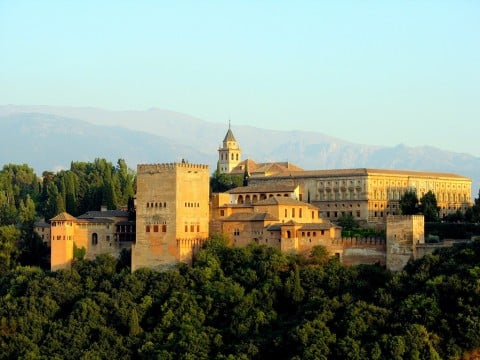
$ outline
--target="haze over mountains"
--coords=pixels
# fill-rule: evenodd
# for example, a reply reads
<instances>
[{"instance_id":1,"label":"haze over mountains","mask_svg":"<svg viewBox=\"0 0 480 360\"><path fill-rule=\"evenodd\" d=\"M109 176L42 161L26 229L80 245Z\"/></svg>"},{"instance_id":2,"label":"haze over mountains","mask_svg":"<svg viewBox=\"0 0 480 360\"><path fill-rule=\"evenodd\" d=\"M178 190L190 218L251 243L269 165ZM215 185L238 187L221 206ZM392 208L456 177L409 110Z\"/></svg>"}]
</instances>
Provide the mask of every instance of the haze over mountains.
<instances>
[{"instance_id":1,"label":"haze over mountains","mask_svg":"<svg viewBox=\"0 0 480 360\"><path fill-rule=\"evenodd\" d=\"M143 111L110 111L93 108L35 106L8 106L0 106L0 165L11 163L28 163L39 175L45 170L57 170L70 167L70 161L91 161L98 157L114 162L119 158L124 158L133 170L140 163L178 162L185 159L191 162L209 164L212 172L216 165L218 149L229 125L210 122L179 113L158 109ZM306 169L358 168L362 167L447 172L456 173L473 179L472 192L476 198L480 182L480 158L467 154L450 152L431 147L409 147L399 144L386 147L356 144L317 132L293 131L280 131L254 127L237 125L233 122L232 130L243 151L243 158L251 158L258 162L271 161L290 161Z\"/></svg>"}]
</instances>

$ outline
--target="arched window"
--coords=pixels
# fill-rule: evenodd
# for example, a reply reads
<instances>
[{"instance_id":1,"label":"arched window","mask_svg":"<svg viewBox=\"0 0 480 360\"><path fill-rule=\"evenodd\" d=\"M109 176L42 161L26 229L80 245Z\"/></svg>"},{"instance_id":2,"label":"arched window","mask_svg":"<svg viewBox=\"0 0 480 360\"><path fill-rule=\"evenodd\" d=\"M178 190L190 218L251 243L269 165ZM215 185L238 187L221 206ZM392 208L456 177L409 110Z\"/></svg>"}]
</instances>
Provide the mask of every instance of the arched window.
<instances>
[{"instance_id":1,"label":"arched window","mask_svg":"<svg viewBox=\"0 0 480 360\"><path fill-rule=\"evenodd\" d=\"M97 233L93 233L92 236L92 245L97 245L98 243L98 237Z\"/></svg>"},{"instance_id":2,"label":"arched window","mask_svg":"<svg viewBox=\"0 0 480 360\"><path fill-rule=\"evenodd\" d=\"M237 153L236 155L236 159L238 162L239 158L239 155Z\"/></svg>"}]
</instances>

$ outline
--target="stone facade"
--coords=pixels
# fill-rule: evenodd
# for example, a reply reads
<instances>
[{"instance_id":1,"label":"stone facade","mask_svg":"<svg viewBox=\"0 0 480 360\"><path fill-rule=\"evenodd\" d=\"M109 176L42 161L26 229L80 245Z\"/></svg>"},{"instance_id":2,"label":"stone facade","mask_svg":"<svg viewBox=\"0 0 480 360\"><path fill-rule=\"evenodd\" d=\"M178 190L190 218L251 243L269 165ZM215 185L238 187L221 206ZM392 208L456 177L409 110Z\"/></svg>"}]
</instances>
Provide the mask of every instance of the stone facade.
<instances>
[{"instance_id":1,"label":"stone facade","mask_svg":"<svg viewBox=\"0 0 480 360\"><path fill-rule=\"evenodd\" d=\"M78 217L74 217L66 212L61 213L50 220L50 228L51 270L66 269L70 268L74 257L74 247L81 249L85 249L85 259L93 259L100 254L109 254L115 257L118 257L122 249L129 249L134 239L134 231L135 223L128 220L128 213L124 211L111 211L106 210L88 212ZM130 232L126 231L130 228Z\"/></svg>"},{"instance_id":2,"label":"stone facade","mask_svg":"<svg viewBox=\"0 0 480 360\"><path fill-rule=\"evenodd\" d=\"M400 214L399 201L402 195L409 190L415 190L419 199L430 190L436 195L441 217L459 210L464 211L472 205L471 194L471 179L454 174L363 168L365 169L356 169L320 170L287 173L268 176L253 176L249 178L249 185L262 186L295 185L299 187L299 199L309 202L318 207L324 219L335 221L344 214L352 215L359 223L367 225L385 224L388 216Z\"/></svg>"},{"instance_id":3,"label":"stone facade","mask_svg":"<svg viewBox=\"0 0 480 360\"><path fill-rule=\"evenodd\" d=\"M44 245L50 248L51 240L50 224L48 223L43 219L34 223L34 230L38 235L41 239Z\"/></svg>"},{"instance_id":4,"label":"stone facade","mask_svg":"<svg viewBox=\"0 0 480 360\"><path fill-rule=\"evenodd\" d=\"M416 259L420 257L417 253L417 247L425 244L424 233L424 215L398 216L391 215L387 217L386 232L387 243L386 252L386 268L392 271L398 271L404 268L404 267L410 259Z\"/></svg>"},{"instance_id":5,"label":"stone facade","mask_svg":"<svg viewBox=\"0 0 480 360\"><path fill-rule=\"evenodd\" d=\"M253 242L277 248L283 252L308 253L314 246L327 244L333 239L341 238L341 229L330 222L319 218L318 209L314 206L295 199L295 188L272 189L270 193L264 189L244 187L235 189L225 194L213 194L211 205L211 228L225 235L233 246L245 246ZM252 194L259 196L257 201L255 197L246 198Z\"/></svg>"},{"instance_id":6,"label":"stone facade","mask_svg":"<svg viewBox=\"0 0 480 360\"><path fill-rule=\"evenodd\" d=\"M169 164L137 165L136 228L136 242L132 247L132 271L142 267L147 267L155 269L165 269L170 268L180 262L191 263L194 251L209 237L209 183L210 175L208 166L184 163L173 163Z\"/></svg>"}]
</instances>

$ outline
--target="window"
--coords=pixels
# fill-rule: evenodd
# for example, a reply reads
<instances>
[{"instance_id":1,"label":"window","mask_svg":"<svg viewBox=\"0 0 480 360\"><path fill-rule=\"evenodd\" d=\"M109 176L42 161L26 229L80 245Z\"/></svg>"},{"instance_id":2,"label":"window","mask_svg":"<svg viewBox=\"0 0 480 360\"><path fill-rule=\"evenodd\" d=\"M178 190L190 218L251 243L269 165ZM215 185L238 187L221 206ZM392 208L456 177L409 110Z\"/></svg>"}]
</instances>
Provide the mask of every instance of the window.
<instances>
[{"instance_id":1,"label":"window","mask_svg":"<svg viewBox=\"0 0 480 360\"><path fill-rule=\"evenodd\" d=\"M150 225L146 225L146 231L147 233L150 232Z\"/></svg>"},{"instance_id":2,"label":"window","mask_svg":"<svg viewBox=\"0 0 480 360\"><path fill-rule=\"evenodd\" d=\"M195 230L194 225L190 225L190 232L194 232Z\"/></svg>"},{"instance_id":3,"label":"window","mask_svg":"<svg viewBox=\"0 0 480 360\"><path fill-rule=\"evenodd\" d=\"M167 231L167 227L166 224L163 224L162 227L162 232L166 232Z\"/></svg>"},{"instance_id":4,"label":"window","mask_svg":"<svg viewBox=\"0 0 480 360\"><path fill-rule=\"evenodd\" d=\"M224 210L220 210L220 216L224 216L225 215L225 211Z\"/></svg>"},{"instance_id":5,"label":"window","mask_svg":"<svg viewBox=\"0 0 480 360\"><path fill-rule=\"evenodd\" d=\"M302 218L302 210L300 207L299 212L299 218Z\"/></svg>"},{"instance_id":6,"label":"window","mask_svg":"<svg viewBox=\"0 0 480 360\"><path fill-rule=\"evenodd\" d=\"M158 229L158 225L154 225L153 227L153 231L156 232L158 232L159 228Z\"/></svg>"},{"instance_id":7,"label":"window","mask_svg":"<svg viewBox=\"0 0 480 360\"><path fill-rule=\"evenodd\" d=\"M184 231L187 232L188 232L188 225L185 225L185 227Z\"/></svg>"},{"instance_id":8,"label":"window","mask_svg":"<svg viewBox=\"0 0 480 360\"><path fill-rule=\"evenodd\" d=\"M106 241L109 242L110 240L110 235L107 235L106 237Z\"/></svg>"},{"instance_id":9,"label":"window","mask_svg":"<svg viewBox=\"0 0 480 360\"><path fill-rule=\"evenodd\" d=\"M295 216L295 208L292 208L292 218L296 217Z\"/></svg>"},{"instance_id":10,"label":"window","mask_svg":"<svg viewBox=\"0 0 480 360\"><path fill-rule=\"evenodd\" d=\"M97 245L98 243L98 237L97 233L93 233L92 236L92 245Z\"/></svg>"}]
</instances>

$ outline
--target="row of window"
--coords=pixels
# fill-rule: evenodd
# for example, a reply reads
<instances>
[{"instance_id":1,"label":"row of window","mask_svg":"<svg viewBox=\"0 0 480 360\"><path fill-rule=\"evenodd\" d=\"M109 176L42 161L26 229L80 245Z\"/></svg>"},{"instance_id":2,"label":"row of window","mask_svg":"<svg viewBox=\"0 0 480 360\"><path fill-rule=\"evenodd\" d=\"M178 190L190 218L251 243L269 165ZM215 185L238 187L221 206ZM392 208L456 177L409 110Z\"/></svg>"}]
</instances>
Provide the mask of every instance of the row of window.
<instances>
[{"instance_id":1,"label":"row of window","mask_svg":"<svg viewBox=\"0 0 480 360\"><path fill-rule=\"evenodd\" d=\"M54 220L51 224L52 227L61 226L72 226L72 222L70 221L60 221L56 222Z\"/></svg>"},{"instance_id":2,"label":"row of window","mask_svg":"<svg viewBox=\"0 0 480 360\"><path fill-rule=\"evenodd\" d=\"M251 196L249 195L239 195L237 199L237 204L242 204L246 203L247 204L254 203L258 201L267 199L267 194L260 194L258 195L256 194ZM271 198L275 196L280 197L288 197L291 195L288 193L282 193L284 194L279 194L273 195L275 194L270 194L269 193L268 198Z\"/></svg>"},{"instance_id":3,"label":"row of window","mask_svg":"<svg viewBox=\"0 0 480 360\"><path fill-rule=\"evenodd\" d=\"M192 225L188 226L186 223L184 229L185 232L195 232L195 228L196 228L196 232L200 232L200 225L196 224L198 225ZM190 228L190 231L189 230Z\"/></svg>"},{"instance_id":4,"label":"row of window","mask_svg":"<svg viewBox=\"0 0 480 360\"><path fill-rule=\"evenodd\" d=\"M303 231L301 233L302 238L303 237L311 237L309 236L315 237L317 236L317 232L315 231L312 232L308 231L307 232ZM235 236L239 236L240 234L240 230L238 229L234 229L233 234ZM325 230L321 230L319 234L323 236L325 234ZM291 236L291 232L289 231L287 231L287 237L290 238ZM273 234L271 231L270 235L273 236ZM260 232L258 232L258 235L260 235Z\"/></svg>"},{"instance_id":5,"label":"row of window","mask_svg":"<svg viewBox=\"0 0 480 360\"><path fill-rule=\"evenodd\" d=\"M325 213L325 217L328 218L332 218L330 217L337 218L346 214L353 216L353 212L351 211L347 212L343 211L339 212L337 211L329 212L331 211L326 211ZM360 218L361 213L359 209L355 212L355 216L358 218ZM323 216L323 212L321 212L321 216Z\"/></svg>"},{"instance_id":6,"label":"row of window","mask_svg":"<svg viewBox=\"0 0 480 360\"><path fill-rule=\"evenodd\" d=\"M185 202L185 207L190 208L199 208L200 206L199 202Z\"/></svg>"},{"instance_id":7,"label":"row of window","mask_svg":"<svg viewBox=\"0 0 480 360\"><path fill-rule=\"evenodd\" d=\"M231 160L235 160L239 161L239 154L233 154L232 152L230 159ZM221 160L228 160L228 154L224 154L222 153L220 154Z\"/></svg>"},{"instance_id":8,"label":"row of window","mask_svg":"<svg viewBox=\"0 0 480 360\"><path fill-rule=\"evenodd\" d=\"M291 208L291 217L294 218L296 217L296 210L295 208ZM298 217L301 218L302 218L303 213L302 212L302 208L299 208L298 211ZM288 209L284 209L284 217L287 218L288 216ZM314 214L313 210L312 213L312 219L314 215Z\"/></svg>"},{"instance_id":9,"label":"row of window","mask_svg":"<svg viewBox=\"0 0 480 360\"><path fill-rule=\"evenodd\" d=\"M167 225L165 224L160 225L154 224L156 225L146 225L146 231L147 233L152 232L156 233L160 231L160 227L161 228L161 232L165 233L167 230Z\"/></svg>"},{"instance_id":10,"label":"row of window","mask_svg":"<svg viewBox=\"0 0 480 360\"><path fill-rule=\"evenodd\" d=\"M67 236L63 235L64 236L58 235L57 236L53 236L51 237L52 241L55 240L72 240L72 236L71 235ZM43 234L42 237L43 239Z\"/></svg>"},{"instance_id":11,"label":"row of window","mask_svg":"<svg viewBox=\"0 0 480 360\"><path fill-rule=\"evenodd\" d=\"M147 202L146 204L146 208L166 208L166 202Z\"/></svg>"}]
</instances>

